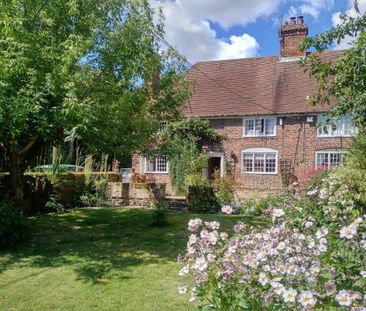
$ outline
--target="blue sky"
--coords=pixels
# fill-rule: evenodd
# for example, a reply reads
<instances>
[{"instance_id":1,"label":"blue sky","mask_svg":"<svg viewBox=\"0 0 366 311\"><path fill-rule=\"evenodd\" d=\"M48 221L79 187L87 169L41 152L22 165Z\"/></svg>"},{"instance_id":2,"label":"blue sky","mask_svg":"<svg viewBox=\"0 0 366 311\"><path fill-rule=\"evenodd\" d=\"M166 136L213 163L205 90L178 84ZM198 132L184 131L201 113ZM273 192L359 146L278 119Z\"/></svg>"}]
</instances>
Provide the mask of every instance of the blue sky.
<instances>
[{"instance_id":1,"label":"blue sky","mask_svg":"<svg viewBox=\"0 0 366 311\"><path fill-rule=\"evenodd\" d=\"M151 5L156 8L162 7L165 17L166 39L193 63L198 61L278 55L279 51L278 30L280 23L292 16L304 16L305 22L309 27L309 34L314 35L325 31L340 22L339 13L344 12L354 16L353 0L150 0ZM366 0L357 0L361 11L366 11ZM333 48L346 48L350 40L348 39Z\"/></svg>"}]
</instances>

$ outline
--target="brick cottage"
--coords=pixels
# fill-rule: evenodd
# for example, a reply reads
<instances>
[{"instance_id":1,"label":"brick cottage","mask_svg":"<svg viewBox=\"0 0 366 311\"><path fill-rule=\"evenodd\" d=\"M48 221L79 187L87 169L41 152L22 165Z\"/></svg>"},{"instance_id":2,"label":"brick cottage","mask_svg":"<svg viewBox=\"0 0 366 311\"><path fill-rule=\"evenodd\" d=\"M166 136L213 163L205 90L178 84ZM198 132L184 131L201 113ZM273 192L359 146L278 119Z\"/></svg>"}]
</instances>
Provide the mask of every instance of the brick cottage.
<instances>
[{"instance_id":1,"label":"brick cottage","mask_svg":"<svg viewBox=\"0 0 366 311\"><path fill-rule=\"evenodd\" d=\"M305 55L297 47L307 35L308 28L301 16L284 23L279 30L280 44L280 56L214 61L196 63L189 71L189 77L194 83L195 87L183 111L184 117L200 117L210 120L211 125L225 138L219 148L209 148L208 152L210 157L205 176L210 177L216 168L223 177L229 170L234 179L237 195L242 198L275 191L280 189L291 180L298 178L317 168L342 165L342 157L355 132L351 119L347 115L336 122L335 126L320 126L324 120L324 114L330 107L309 106L309 97L316 93L316 83L299 64L299 58ZM169 163L163 156L149 159L137 154L133 159L133 168L136 173L143 174L157 183L169 183ZM343 52L328 51L321 54L322 61L332 61Z\"/></svg>"}]
</instances>

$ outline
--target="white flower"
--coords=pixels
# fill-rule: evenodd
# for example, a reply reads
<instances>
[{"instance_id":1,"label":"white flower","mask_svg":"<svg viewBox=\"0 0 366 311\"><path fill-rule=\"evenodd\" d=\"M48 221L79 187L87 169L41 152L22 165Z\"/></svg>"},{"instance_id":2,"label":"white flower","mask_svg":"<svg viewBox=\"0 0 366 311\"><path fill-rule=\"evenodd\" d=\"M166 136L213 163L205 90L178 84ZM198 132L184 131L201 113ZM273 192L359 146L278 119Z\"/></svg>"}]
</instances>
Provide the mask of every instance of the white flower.
<instances>
[{"instance_id":1,"label":"white flower","mask_svg":"<svg viewBox=\"0 0 366 311\"><path fill-rule=\"evenodd\" d=\"M187 292L187 286L178 286L178 293L182 295L186 294Z\"/></svg>"},{"instance_id":2,"label":"white flower","mask_svg":"<svg viewBox=\"0 0 366 311\"><path fill-rule=\"evenodd\" d=\"M217 257L213 254L210 253L207 255L207 259L209 262L213 262L216 258Z\"/></svg>"},{"instance_id":3,"label":"white flower","mask_svg":"<svg viewBox=\"0 0 366 311\"><path fill-rule=\"evenodd\" d=\"M266 286L264 285L268 284L269 280L264 272L260 272L258 279L258 281L262 286Z\"/></svg>"},{"instance_id":4,"label":"white flower","mask_svg":"<svg viewBox=\"0 0 366 311\"><path fill-rule=\"evenodd\" d=\"M208 239L211 245L216 245L216 244L218 240L217 231L212 231L214 232L210 232L208 235Z\"/></svg>"},{"instance_id":5,"label":"white flower","mask_svg":"<svg viewBox=\"0 0 366 311\"><path fill-rule=\"evenodd\" d=\"M231 252L226 252L224 255L224 261L230 262L234 261L235 258L233 253Z\"/></svg>"},{"instance_id":6,"label":"white flower","mask_svg":"<svg viewBox=\"0 0 366 311\"><path fill-rule=\"evenodd\" d=\"M327 245L325 244L322 244L318 245L318 248L319 252L326 252L327 250Z\"/></svg>"},{"instance_id":7,"label":"white flower","mask_svg":"<svg viewBox=\"0 0 366 311\"><path fill-rule=\"evenodd\" d=\"M316 235L317 238L320 239L328 235L329 232L327 227L323 226L323 227L317 230Z\"/></svg>"},{"instance_id":8,"label":"white flower","mask_svg":"<svg viewBox=\"0 0 366 311\"><path fill-rule=\"evenodd\" d=\"M353 238L356 233L357 235L357 227L352 225L344 227L340 230L340 238L344 238L351 239Z\"/></svg>"},{"instance_id":9,"label":"white flower","mask_svg":"<svg viewBox=\"0 0 366 311\"><path fill-rule=\"evenodd\" d=\"M283 209L274 209L272 213L272 215L274 218L278 218L284 215L285 213Z\"/></svg>"},{"instance_id":10,"label":"white flower","mask_svg":"<svg viewBox=\"0 0 366 311\"><path fill-rule=\"evenodd\" d=\"M193 255L195 252L195 248L191 247L188 247L187 250L187 252L189 255Z\"/></svg>"},{"instance_id":11,"label":"white flower","mask_svg":"<svg viewBox=\"0 0 366 311\"><path fill-rule=\"evenodd\" d=\"M221 211L224 213L228 214L232 214L233 213L233 209L230 205L226 205L222 207Z\"/></svg>"},{"instance_id":12,"label":"white flower","mask_svg":"<svg viewBox=\"0 0 366 311\"><path fill-rule=\"evenodd\" d=\"M298 301L301 305L305 307L310 306L314 306L316 302L316 298L313 295L311 291L307 290L303 291L302 291L298 297Z\"/></svg>"},{"instance_id":13,"label":"white flower","mask_svg":"<svg viewBox=\"0 0 366 311\"><path fill-rule=\"evenodd\" d=\"M211 221L213 222L209 222L207 226L211 229L214 230L218 230L220 227L220 223L216 221Z\"/></svg>"},{"instance_id":14,"label":"white flower","mask_svg":"<svg viewBox=\"0 0 366 311\"><path fill-rule=\"evenodd\" d=\"M289 288L288 290L284 290L282 294L282 296L284 300L284 302L295 302L297 293L298 292L294 289Z\"/></svg>"},{"instance_id":15,"label":"white flower","mask_svg":"<svg viewBox=\"0 0 366 311\"><path fill-rule=\"evenodd\" d=\"M352 224L357 226L361 224L363 221L362 217L359 217L353 221Z\"/></svg>"},{"instance_id":16,"label":"white flower","mask_svg":"<svg viewBox=\"0 0 366 311\"><path fill-rule=\"evenodd\" d=\"M227 239L228 238L228 234L225 232L221 232L220 235L221 240L223 240L223 241Z\"/></svg>"},{"instance_id":17,"label":"white flower","mask_svg":"<svg viewBox=\"0 0 366 311\"><path fill-rule=\"evenodd\" d=\"M311 225L312 227L314 223L311 221L307 221L305 224L305 228L307 229L311 227Z\"/></svg>"},{"instance_id":18,"label":"white flower","mask_svg":"<svg viewBox=\"0 0 366 311\"><path fill-rule=\"evenodd\" d=\"M189 265L187 265L183 267L179 272L179 276L184 276L188 274L189 270Z\"/></svg>"},{"instance_id":19,"label":"white flower","mask_svg":"<svg viewBox=\"0 0 366 311\"><path fill-rule=\"evenodd\" d=\"M352 302L352 299L349 291L345 290L340 290L342 291L339 291L335 298L341 306L351 306Z\"/></svg>"},{"instance_id":20,"label":"white flower","mask_svg":"<svg viewBox=\"0 0 366 311\"><path fill-rule=\"evenodd\" d=\"M190 232L194 232L197 231L202 224L202 220L198 218L194 218L196 219L191 219L188 223L188 229Z\"/></svg>"},{"instance_id":21,"label":"white flower","mask_svg":"<svg viewBox=\"0 0 366 311\"><path fill-rule=\"evenodd\" d=\"M315 266L311 268L310 271L311 275L316 277L317 276L320 274L320 268L317 266Z\"/></svg>"},{"instance_id":22,"label":"white flower","mask_svg":"<svg viewBox=\"0 0 366 311\"><path fill-rule=\"evenodd\" d=\"M314 189L307 192L308 197L309 196L312 196L316 194L318 192L317 188L314 188Z\"/></svg>"},{"instance_id":23,"label":"white flower","mask_svg":"<svg viewBox=\"0 0 366 311\"><path fill-rule=\"evenodd\" d=\"M195 269L202 272L203 270L204 272L207 268L207 262L205 258L205 257L201 256L203 257L200 257L195 260L194 269Z\"/></svg>"},{"instance_id":24,"label":"white flower","mask_svg":"<svg viewBox=\"0 0 366 311\"><path fill-rule=\"evenodd\" d=\"M284 284L280 284L282 283L276 281L272 281L271 284L272 289L274 290L276 294L280 295L285 289L283 285Z\"/></svg>"},{"instance_id":25,"label":"white flower","mask_svg":"<svg viewBox=\"0 0 366 311\"><path fill-rule=\"evenodd\" d=\"M364 270L360 272L360 275L364 278L366 278L366 270Z\"/></svg>"},{"instance_id":26,"label":"white flower","mask_svg":"<svg viewBox=\"0 0 366 311\"><path fill-rule=\"evenodd\" d=\"M286 244L282 241L278 244L277 249L282 250L286 247Z\"/></svg>"},{"instance_id":27,"label":"white flower","mask_svg":"<svg viewBox=\"0 0 366 311\"><path fill-rule=\"evenodd\" d=\"M189 238L188 245L188 247L191 246L191 245L196 243L197 241L198 240L196 235L195 234L191 234Z\"/></svg>"},{"instance_id":28,"label":"white flower","mask_svg":"<svg viewBox=\"0 0 366 311\"><path fill-rule=\"evenodd\" d=\"M233 231L237 233L241 231L245 228L245 226L243 222L239 221L233 228Z\"/></svg>"}]
</instances>

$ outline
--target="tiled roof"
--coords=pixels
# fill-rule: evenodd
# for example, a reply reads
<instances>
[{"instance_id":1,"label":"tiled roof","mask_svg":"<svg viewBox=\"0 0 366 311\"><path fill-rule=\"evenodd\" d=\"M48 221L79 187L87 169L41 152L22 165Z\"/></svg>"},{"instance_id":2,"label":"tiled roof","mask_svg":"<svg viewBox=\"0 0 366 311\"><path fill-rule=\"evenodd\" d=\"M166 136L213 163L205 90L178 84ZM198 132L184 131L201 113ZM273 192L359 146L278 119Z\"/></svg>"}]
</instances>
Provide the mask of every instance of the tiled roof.
<instances>
[{"instance_id":1,"label":"tiled roof","mask_svg":"<svg viewBox=\"0 0 366 311\"><path fill-rule=\"evenodd\" d=\"M201 62L195 64L189 71L189 77L194 83L192 94L183 111L185 116L195 116L210 117L256 115L299 113L309 113L326 111L330 107L314 107L309 104L307 98L316 93L316 83L304 70L297 61L280 61L278 57L263 57L232 60ZM332 61L343 52L337 51L329 51L321 53L321 59L325 61Z\"/></svg>"}]
</instances>

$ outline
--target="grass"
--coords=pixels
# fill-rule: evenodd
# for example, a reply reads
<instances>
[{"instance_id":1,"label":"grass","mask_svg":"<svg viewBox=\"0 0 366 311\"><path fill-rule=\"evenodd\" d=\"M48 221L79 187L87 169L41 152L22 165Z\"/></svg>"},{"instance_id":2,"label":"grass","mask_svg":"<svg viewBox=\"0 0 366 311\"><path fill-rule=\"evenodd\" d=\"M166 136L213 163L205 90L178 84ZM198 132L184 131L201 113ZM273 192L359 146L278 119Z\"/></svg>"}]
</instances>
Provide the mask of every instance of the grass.
<instances>
[{"instance_id":1,"label":"grass","mask_svg":"<svg viewBox=\"0 0 366 311\"><path fill-rule=\"evenodd\" d=\"M186 228L188 220L198 215L178 213L169 215L169 225L163 228L151 227L151 211L138 209L81 209L67 213L43 216L32 220L35 229L30 241L14 250L0 253L0 310L53 311L114 310L159 311L194 310L195 306L187 302L187 297L177 295L177 287L179 280L177 273L180 267L176 262L177 255L184 252L188 234ZM217 215L199 215L206 220L219 220L226 229L244 217Z\"/></svg>"}]
</instances>

